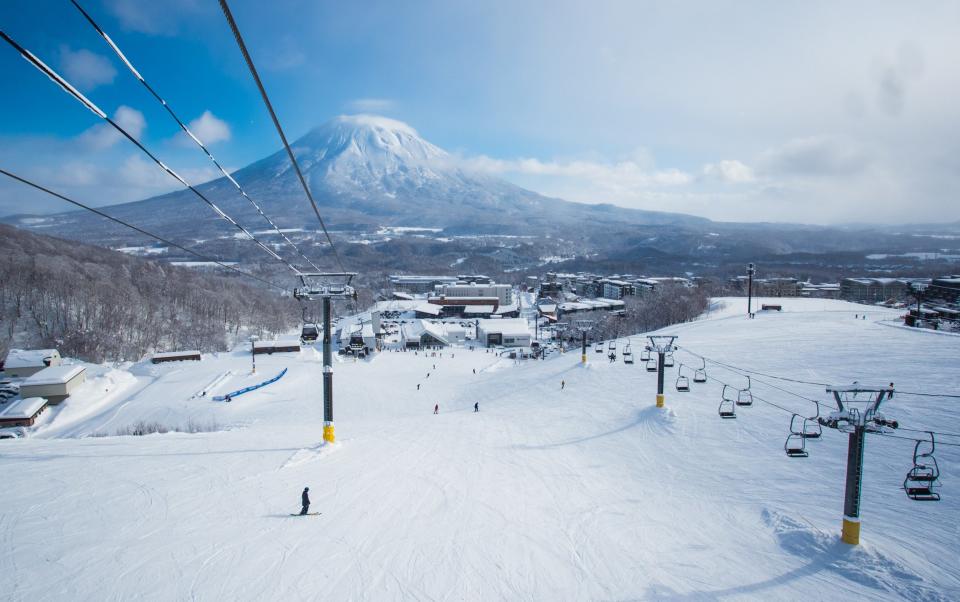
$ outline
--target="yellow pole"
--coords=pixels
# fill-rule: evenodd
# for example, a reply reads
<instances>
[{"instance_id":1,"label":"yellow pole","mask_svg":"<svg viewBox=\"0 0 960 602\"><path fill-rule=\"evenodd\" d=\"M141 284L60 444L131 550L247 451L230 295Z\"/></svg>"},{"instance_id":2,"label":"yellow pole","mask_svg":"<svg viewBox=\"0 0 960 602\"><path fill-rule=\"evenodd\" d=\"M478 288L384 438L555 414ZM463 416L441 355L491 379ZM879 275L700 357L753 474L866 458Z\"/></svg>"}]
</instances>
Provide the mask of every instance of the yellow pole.
<instances>
[{"instance_id":1,"label":"yellow pole","mask_svg":"<svg viewBox=\"0 0 960 602\"><path fill-rule=\"evenodd\" d=\"M853 518L845 516L844 515L841 538L843 542L852 545L859 545L860 527L860 522L859 518Z\"/></svg>"},{"instance_id":2,"label":"yellow pole","mask_svg":"<svg viewBox=\"0 0 960 602\"><path fill-rule=\"evenodd\" d=\"M660 408L664 407L665 394L657 394L656 399L656 407Z\"/></svg>"},{"instance_id":3,"label":"yellow pole","mask_svg":"<svg viewBox=\"0 0 960 602\"><path fill-rule=\"evenodd\" d=\"M335 441L335 433L334 426L333 422L325 422L323 428L323 439L325 442L334 443Z\"/></svg>"}]
</instances>

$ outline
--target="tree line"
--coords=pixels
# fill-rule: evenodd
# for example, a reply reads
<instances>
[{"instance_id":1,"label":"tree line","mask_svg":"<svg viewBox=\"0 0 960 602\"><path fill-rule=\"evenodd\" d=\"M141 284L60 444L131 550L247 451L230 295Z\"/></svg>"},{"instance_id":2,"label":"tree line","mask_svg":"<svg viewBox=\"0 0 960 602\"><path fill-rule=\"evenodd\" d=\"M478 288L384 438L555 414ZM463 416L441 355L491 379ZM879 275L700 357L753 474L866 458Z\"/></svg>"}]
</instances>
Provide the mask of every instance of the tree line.
<instances>
[{"instance_id":1,"label":"tree line","mask_svg":"<svg viewBox=\"0 0 960 602\"><path fill-rule=\"evenodd\" d=\"M38 348L55 347L64 355L93 362L137 360L154 351L197 349L205 352L226 351L236 339L247 334L269 336L294 328L300 316L294 301L234 277L141 259L105 249L38 235L0 224L0 359L12 347Z\"/></svg>"}]
</instances>

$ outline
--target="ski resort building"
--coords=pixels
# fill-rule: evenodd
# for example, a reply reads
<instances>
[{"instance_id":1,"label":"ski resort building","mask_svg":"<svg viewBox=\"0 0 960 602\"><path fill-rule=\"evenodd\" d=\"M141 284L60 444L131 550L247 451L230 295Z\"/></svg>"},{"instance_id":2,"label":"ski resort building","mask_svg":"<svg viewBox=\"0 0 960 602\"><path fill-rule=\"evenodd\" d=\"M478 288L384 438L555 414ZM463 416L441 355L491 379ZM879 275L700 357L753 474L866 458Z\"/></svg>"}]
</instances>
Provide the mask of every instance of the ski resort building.
<instances>
[{"instance_id":1,"label":"ski resort building","mask_svg":"<svg viewBox=\"0 0 960 602\"><path fill-rule=\"evenodd\" d=\"M295 341L281 341L275 340L273 341L256 341L253 345L253 351L255 355L262 354L270 354L282 352L299 352L301 349L299 342Z\"/></svg>"},{"instance_id":2,"label":"ski resort building","mask_svg":"<svg viewBox=\"0 0 960 602\"><path fill-rule=\"evenodd\" d=\"M490 319L478 321L477 330L477 341L484 346L525 347L530 345L532 341L532 336L526 321L522 319Z\"/></svg>"},{"instance_id":3,"label":"ski resort building","mask_svg":"<svg viewBox=\"0 0 960 602\"><path fill-rule=\"evenodd\" d=\"M435 346L443 347L448 346L450 342L441 324L426 320L415 320L415 321L403 324L401 330L401 342L404 347L409 348L417 348Z\"/></svg>"},{"instance_id":4,"label":"ski resort building","mask_svg":"<svg viewBox=\"0 0 960 602\"><path fill-rule=\"evenodd\" d=\"M4 363L4 371L7 376L23 378L28 377L48 367L61 365L61 357L57 349L26 350L10 349Z\"/></svg>"},{"instance_id":5,"label":"ski resort building","mask_svg":"<svg viewBox=\"0 0 960 602\"><path fill-rule=\"evenodd\" d=\"M874 303L905 297L908 291L908 284L905 280L893 278L844 278L840 284L840 298L844 300L865 303Z\"/></svg>"},{"instance_id":6,"label":"ski resort building","mask_svg":"<svg viewBox=\"0 0 960 602\"><path fill-rule=\"evenodd\" d=\"M199 350L191 350L189 351L180 351L155 353L151 358L151 363L156 364L169 362L186 361L201 361L201 354Z\"/></svg>"},{"instance_id":7,"label":"ski resort building","mask_svg":"<svg viewBox=\"0 0 960 602\"><path fill-rule=\"evenodd\" d=\"M45 368L29 377L21 384L20 393L22 398L39 397L46 398L50 404L57 404L69 397L72 391L85 381L86 367L75 365L59 365Z\"/></svg>"},{"instance_id":8,"label":"ski resort building","mask_svg":"<svg viewBox=\"0 0 960 602\"><path fill-rule=\"evenodd\" d=\"M435 287L447 284L454 284L458 281L458 277L438 276L410 275L389 275L390 284L398 291L409 293L430 293L434 291Z\"/></svg>"},{"instance_id":9,"label":"ski resort building","mask_svg":"<svg viewBox=\"0 0 960 602\"><path fill-rule=\"evenodd\" d=\"M48 400L40 397L31 397L16 400L0 405L0 427L22 427L33 426L37 418L48 405Z\"/></svg>"}]
</instances>

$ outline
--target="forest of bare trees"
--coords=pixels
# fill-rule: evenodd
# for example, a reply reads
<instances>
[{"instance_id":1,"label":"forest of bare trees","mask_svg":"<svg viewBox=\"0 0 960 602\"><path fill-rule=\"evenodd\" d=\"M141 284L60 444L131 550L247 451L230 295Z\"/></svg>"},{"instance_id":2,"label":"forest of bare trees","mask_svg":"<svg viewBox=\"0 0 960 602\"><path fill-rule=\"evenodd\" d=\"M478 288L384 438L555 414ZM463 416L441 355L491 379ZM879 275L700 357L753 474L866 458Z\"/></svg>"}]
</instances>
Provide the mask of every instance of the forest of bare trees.
<instances>
[{"instance_id":1,"label":"forest of bare trees","mask_svg":"<svg viewBox=\"0 0 960 602\"><path fill-rule=\"evenodd\" d=\"M703 288L688 288L684 286L668 286L642 295L625 297L625 315L620 316L607 314L597 319L589 336L593 340L603 340L656 330L671 325L693 320L705 311L709 304L709 296Z\"/></svg>"},{"instance_id":2,"label":"forest of bare trees","mask_svg":"<svg viewBox=\"0 0 960 602\"><path fill-rule=\"evenodd\" d=\"M299 310L293 301L274 292L251 286L237 278L144 260L108 250L47 237L0 225L0 358L12 347L57 347L63 355L95 362L139 359L153 350L197 349L208 352L225 350L233 339L243 332L267 336L290 329L299 320Z\"/></svg>"}]
</instances>

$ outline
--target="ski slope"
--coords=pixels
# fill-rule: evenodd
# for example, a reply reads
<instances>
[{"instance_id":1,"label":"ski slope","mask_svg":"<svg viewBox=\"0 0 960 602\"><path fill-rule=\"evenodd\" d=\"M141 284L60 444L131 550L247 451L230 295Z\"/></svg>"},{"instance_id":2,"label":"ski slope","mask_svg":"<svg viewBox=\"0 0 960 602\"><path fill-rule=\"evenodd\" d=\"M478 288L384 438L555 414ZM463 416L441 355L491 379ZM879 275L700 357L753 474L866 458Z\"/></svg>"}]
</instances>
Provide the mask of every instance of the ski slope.
<instances>
[{"instance_id":1,"label":"ski slope","mask_svg":"<svg viewBox=\"0 0 960 602\"><path fill-rule=\"evenodd\" d=\"M715 380L745 384L737 374L708 365L709 382L682 394L672 390L677 368L668 371L666 409L654 408L656 375L590 351L588 366L580 366L579 350L544 361L517 363L479 350L445 349L442 358L386 351L367 361L338 361L334 368L336 445L318 446L322 428L320 350L299 353L257 357L257 375L249 374L249 355L237 351L191 363L132 366L111 378L117 387L98 404L84 391L95 411L54 416L32 438L0 443L0 470L4 476L3 511L0 515L0 589L9 600L660 600L775 599L954 600L960 598L960 447L937 447L944 497L939 503L913 503L899 490L914 451L911 441L871 436L866 446L860 547L839 543L847 436L833 431L808 444L810 458L788 459L783 451L790 415L758 401L729 421L716 416L721 387ZM960 337L890 327L894 312L867 308L867 320L853 319L865 307L836 301L778 299L785 311L744 319L746 299L722 299L702 320L666 329L682 348L740 367L817 382L895 384L899 390L958 392ZM887 416L913 428L960 433L956 400L897 396L884 408ZM217 423L218 432L89 438L139 421ZM193 395L218 380L221 393L261 381L287 367L284 379L225 404ZM814 404L754 381L755 394L806 416ZM825 400L824 388L759 378L800 394ZM309 485L316 517L294 517L303 487ZM694 361L680 350L676 364Z\"/></svg>"}]
</instances>

